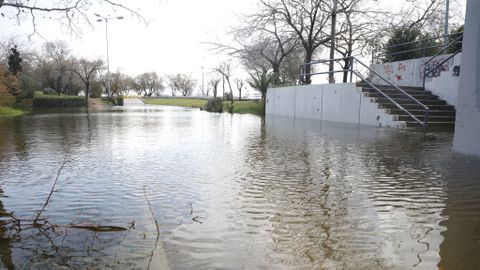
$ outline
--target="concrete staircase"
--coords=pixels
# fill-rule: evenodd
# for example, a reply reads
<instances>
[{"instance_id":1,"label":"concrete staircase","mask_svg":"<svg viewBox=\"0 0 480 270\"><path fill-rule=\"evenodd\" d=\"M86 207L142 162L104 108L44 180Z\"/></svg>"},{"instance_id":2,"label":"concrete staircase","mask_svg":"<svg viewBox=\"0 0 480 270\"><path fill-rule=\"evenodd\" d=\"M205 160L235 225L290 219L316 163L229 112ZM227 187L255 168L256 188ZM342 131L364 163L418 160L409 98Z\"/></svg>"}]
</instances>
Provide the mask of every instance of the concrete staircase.
<instances>
[{"instance_id":1,"label":"concrete staircase","mask_svg":"<svg viewBox=\"0 0 480 270\"><path fill-rule=\"evenodd\" d=\"M429 115L428 128L429 131L436 130L449 131L453 131L455 126L455 110L454 106L449 105L443 100L439 99L439 97L419 87L402 87L400 88L409 94L425 105L430 109ZM423 128L423 126L414 120L406 113L400 109L394 104L373 88L367 84L360 84L357 86L362 87L362 92L369 97L388 113L394 116L396 121L400 121L404 122L406 127L419 128ZM403 94L403 93L391 86L385 86L375 85L382 91L422 121L425 119L425 112L423 108Z\"/></svg>"}]
</instances>

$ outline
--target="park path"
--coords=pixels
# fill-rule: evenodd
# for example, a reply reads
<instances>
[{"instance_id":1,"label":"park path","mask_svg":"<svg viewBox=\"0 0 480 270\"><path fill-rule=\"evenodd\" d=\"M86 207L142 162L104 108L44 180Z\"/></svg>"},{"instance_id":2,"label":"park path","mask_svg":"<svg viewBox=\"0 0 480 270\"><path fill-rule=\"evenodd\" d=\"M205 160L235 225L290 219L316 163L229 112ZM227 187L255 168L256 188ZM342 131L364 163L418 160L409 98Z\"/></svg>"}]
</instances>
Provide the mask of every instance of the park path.
<instances>
[{"instance_id":1,"label":"park path","mask_svg":"<svg viewBox=\"0 0 480 270\"><path fill-rule=\"evenodd\" d=\"M144 105L144 103L141 99L137 98L127 98L125 99L124 100L124 105Z\"/></svg>"}]
</instances>

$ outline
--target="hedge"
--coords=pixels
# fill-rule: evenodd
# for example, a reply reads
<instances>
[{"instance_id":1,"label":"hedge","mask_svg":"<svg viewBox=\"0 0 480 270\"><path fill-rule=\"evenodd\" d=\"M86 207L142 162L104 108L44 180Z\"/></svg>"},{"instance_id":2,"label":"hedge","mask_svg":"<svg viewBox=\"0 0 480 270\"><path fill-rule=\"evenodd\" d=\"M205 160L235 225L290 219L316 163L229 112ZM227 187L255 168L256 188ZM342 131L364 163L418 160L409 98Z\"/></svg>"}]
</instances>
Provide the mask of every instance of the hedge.
<instances>
[{"instance_id":1,"label":"hedge","mask_svg":"<svg viewBox=\"0 0 480 270\"><path fill-rule=\"evenodd\" d=\"M85 97L77 96L62 96L46 95L42 95L40 96L35 96L33 100L33 106L36 107L84 107L85 105Z\"/></svg>"},{"instance_id":2,"label":"hedge","mask_svg":"<svg viewBox=\"0 0 480 270\"><path fill-rule=\"evenodd\" d=\"M16 98L14 96L8 95L0 95L0 106L10 106L12 105L16 102Z\"/></svg>"}]
</instances>

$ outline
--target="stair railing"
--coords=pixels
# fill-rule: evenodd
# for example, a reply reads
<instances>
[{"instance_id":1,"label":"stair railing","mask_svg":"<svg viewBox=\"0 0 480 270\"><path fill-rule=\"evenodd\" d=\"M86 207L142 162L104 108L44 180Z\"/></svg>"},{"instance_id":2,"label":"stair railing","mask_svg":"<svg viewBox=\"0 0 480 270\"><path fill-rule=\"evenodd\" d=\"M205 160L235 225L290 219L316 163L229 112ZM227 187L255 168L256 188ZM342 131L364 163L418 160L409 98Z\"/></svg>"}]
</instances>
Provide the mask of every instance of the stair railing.
<instances>
[{"instance_id":1,"label":"stair railing","mask_svg":"<svg viewBox=\"0 0 480 270\"><path fill-rule=\"evenodd\" d=\"M348 57L338 58L333 59L323 60L318 60L307 63L300 65L300 82L301 84L307 81L309 81L311 76L318 75L335 73L344 72L350 72L350 82L352 82L352 75L354 74L364 82L370 86L376 91L409 116L416 122L423 126L424 130L426 131L428 127L429 109L426 105L422 103L414 97L402 89L361 61L353 56ZM356 63L365 68L370 72L371 76L375 75L379 79L400 92L415 103L419 105L424 111L424 121L422 121L408 110L389 96L377 86L364 76L357 70L353 69L355 63ZM350 63L350 68L346 70L343 69L330 71L306 73L306 67L318 64L322 64L332 62L340 61L344 61L349 59Z\"/></svg>"},{"instance_id":2,"label":"stair railing","mask_svg":"<svg viewBox=\"0 0 480 270\"><path fill-rule=\"evenodd\" d=\"M426 78L436 70L440 68L447 62L463 50L461 48L454 52L454 53L432 68L428 68L428 72L426 67L429 67L429 63L433 61L438 56L453 46L458 44L462 44L463 40L463 35L461 35L454 40L430 58L424 63L423 72L423 88L425 89Z\"/></svg>"}]
</instances>

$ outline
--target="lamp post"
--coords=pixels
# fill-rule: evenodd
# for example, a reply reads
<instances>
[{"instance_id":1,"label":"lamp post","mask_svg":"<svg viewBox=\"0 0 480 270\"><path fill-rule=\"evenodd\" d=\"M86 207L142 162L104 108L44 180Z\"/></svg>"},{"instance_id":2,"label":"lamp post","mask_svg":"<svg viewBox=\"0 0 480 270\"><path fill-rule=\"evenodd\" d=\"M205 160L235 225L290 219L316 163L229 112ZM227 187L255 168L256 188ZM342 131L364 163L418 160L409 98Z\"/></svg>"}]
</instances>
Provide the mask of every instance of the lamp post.
<instances>
[{"instance_id":1,"label":"lamp post","mask_svg":"<svg viewBox=\"0 0 480 270\"><path fill-rule=\"evenodd\" d=\"M448 44L449 25L449 0L446 0L445 20L444 33L444 46L446 47Z\"/></svg>"},{"instance_id":2,"label":"lamp post","mask_svg":"<svg viewBox=\"0 0 480 270\"><path fill-rule=\"evenodd\" d=\"M121 20L125 18L123 16L111 17L105 17L95 13L94 15L98 17L97 22L100 22L105 21L106 27L106 43L107 63L107 80L108 94L110 97L111 91L110 73L109 58L109 50L108 31L108 20L112 19L116 19Z\"/></svg>"},{"instance_id":3,"label":"lamp post","mask_svg":"<svg viewBox=\"0 0 480 270\"><path fill-rule=\"evenodd\" d=\"M204 83L204 66L201 66L202 72L202 94L206 93L205 92Z\"/></svg>"}]
</instances>

